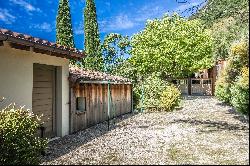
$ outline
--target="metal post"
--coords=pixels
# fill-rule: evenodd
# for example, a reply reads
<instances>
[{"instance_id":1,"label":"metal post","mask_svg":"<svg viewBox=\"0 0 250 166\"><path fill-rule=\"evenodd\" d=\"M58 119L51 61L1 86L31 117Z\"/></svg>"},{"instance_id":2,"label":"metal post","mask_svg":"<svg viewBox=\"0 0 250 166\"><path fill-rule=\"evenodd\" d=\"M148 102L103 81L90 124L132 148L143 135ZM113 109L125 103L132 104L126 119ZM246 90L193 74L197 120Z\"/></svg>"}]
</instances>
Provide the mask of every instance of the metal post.
<instances>
[{"instance_id":1,"label":"metal post","mask_svg":"<svg viewBox=\"0 0 250 166\"><path fill-rule=\"evenodd\" d=\"M108 80L108 132L109 130L109 126L110 112L110 83Z\"/></svg>"},{"instance_id":2,"label":"metal post","mask_svg":"<svg viewBox=\"0 0 250 166\"><path fill-rule=\"evenodd\" d=\"M40 126L41 134L41 138L44 138L45 127L44 126Z\"/></svg>"}]
</instances>

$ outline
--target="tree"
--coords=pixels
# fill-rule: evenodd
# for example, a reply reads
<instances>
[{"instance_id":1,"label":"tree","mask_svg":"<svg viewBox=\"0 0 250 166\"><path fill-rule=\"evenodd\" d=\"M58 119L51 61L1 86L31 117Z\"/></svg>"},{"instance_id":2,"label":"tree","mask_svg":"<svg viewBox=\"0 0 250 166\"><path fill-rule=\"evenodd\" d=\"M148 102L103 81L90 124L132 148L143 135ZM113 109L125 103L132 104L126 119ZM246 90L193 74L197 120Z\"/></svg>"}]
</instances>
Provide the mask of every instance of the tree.
<instances>
[{"instance_id":1,"label":"tree","mask_svg":"<svg viewBox=\"0 0 250 166\"><path fill-rule=\"evenodd\" d=\"M184 77L190 75L197 70L211 67L213 63L212 58L212 39L207 31L205 31L199 20L187 20L181 17L176 14L172 16L165 15L162 19L156 19L152 21L148 21L144 30L137 34L132 37L131 46L131 51L132 57L128 60L135 66L137 66L138 70L141 74L146 75L152 73L159 73L163 77L167 76L176 77Z\"/></svg>"},{"instance_id":2,"label":"tree","mask_svg":"<svg viewBox=\"0 0 250 166\"><path fill-rule=\"evenodd\" d=\"M210 29L212 33L211 33L214 40L214 43L213 56L215 60L220 59L225 59L229 57L230 47L232 43L236 40L238 40L247 36L248 36L248 26L240 23L234 18L232 17L226 17L228 18L223 18L218 20L217 22L213 23L212 27Z\"/></svg>"},{"instance_id":3,"label":"tree","mask_svg":"<svg viewBox=\"0 0 250 166\"><path fill-rule=\"evenodd\" d=\"M236 18L236 17L243 23L249 22L249 18L248 15L249 13L248 0L219 0L221 1L215 0L204 0L207 1L206 5L199 10L198 11L197 13L190 17L190 19L194 19L198 18L202 20L204 22L205 26L209 28L210 27L218 20L222 18L232 17Z\"/></svg>"},{"instance_id":4,"label":"tree","mask_svg":"<svg viewBox=\"0 0 250 166\"><path fill-rule=\"evenodd\" d=\"M85 67L86 68L94 70L102 71L103 69L103 60L101 52L101 48L100 41L98 26L97 20L96 7L94 1L95 0L86 0L86 6L84 10L84 24L85 44L85 51L87 55L87 57L83 60L83 64Z\"/></svg>"},{"instance_id":5,"label":"tree","mask_svg":"<svg viewBox=\"0 0 250 166\"><path fill-rule=\"evenodd\" d=\"M60 0L59 3L58 11L56 21L56 43L57 43L64 46L69 47L75 47L73 36L70 11L69 2L68 0Z\"/></svg>"},{"instance_id":6,"label":"tree","mask_svg":"<svg viewBox=\"0 0 250 166\"><path fill-rule=\"evenodd\" d=\"M249 28L249 11L248 0L219 0L221 1L213 0L206 0L208 3L189 19L193 19L199 18L203 21L204 26L212 31L212 36L214 39L214 48L213 55L215 60L220 59L225 59L229 56L230 48L231 44L236 41L245 36L248 36Z\"/></svg>"},{"instance_id":7,"label":"tree","mask_svg":"<svg viewBox=\"0 0 250 166\"><path fill-rule=\"evenodd\" d=\"M114 71L117 66L123 62L124 62L125 58L124 56L127 54L128 54L130 42L128 36L123 36L120 34L114 33L110 33L110 34L106 36L102 45L102 51L104 59L105 68L105 72L115 74Z\"/></svg>"}]
</instances>

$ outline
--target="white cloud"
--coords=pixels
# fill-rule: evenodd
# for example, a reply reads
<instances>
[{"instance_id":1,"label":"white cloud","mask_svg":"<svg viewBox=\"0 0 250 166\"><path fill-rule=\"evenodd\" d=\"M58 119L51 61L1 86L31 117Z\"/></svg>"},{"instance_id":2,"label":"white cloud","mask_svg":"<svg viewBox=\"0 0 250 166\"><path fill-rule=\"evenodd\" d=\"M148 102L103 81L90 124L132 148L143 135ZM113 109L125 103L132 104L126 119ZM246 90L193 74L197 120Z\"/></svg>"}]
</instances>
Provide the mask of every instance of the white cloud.
<instances>
[{"instance_id":1,"label":"white cloud","mask_svg":"<svg viewBox=\"0 0 250 166\"><path fill-rule=\"evenodd\" d=\"M192 0L191 1L181 5L174 9L174 11L178 12L182 12L188 9L193 7L194 6L200 5L202 2L203 1Z\"/></svg>"},{"instance_id":2,"label":"white cloud","mask_svg":"<svg viewBox=\"0 0 250 166\"><path fill-rule=\"evenodd\" d=\"M50 24L46 22L41 23L43 24L33 24L28 27L31 29L33 29L34 28L41 31L50 32L54 29L53 25Z\"/></svg>"},{"instance_id":3,"label":"white cloud","mask_svg":"<svg viewBox=\"0 0 250 166\"><path fill-rule=\"evenodd\" d=\"M28 13L36 11L38 12L42 12L41 11L40 9L35 7L31 4L23 0L9 0L10 2L16 5L18 5L24 8Z\"/></svg>"},{"instance_id":4,"label":"white cloud","mask_svg":"<svg viewBox=\"0 0 250 166\"><path fill-rule=\"evenodd\" d=\"M162 16L165 11L163 7L152 4L148 5L146 5L142 7L142 8L138 10L135 19L134 17L135 21L142 22L146 21L148 19L152 19L160 17L162 17ZM155 7L152 7L153 6Z\"/></svg>"},{"instance_id":5,"label":"white cloud","mask_svg":"<svg viewBox=\"0 0 250 166\"><path fill-rule=\"evenodd\" d=\"M0 8L0 20L4 22L6 24L10 24L14 22L15 22L16 17L11 14L10 14L9 10Z\"/></svg>"},{"instance_id":6,"label":"white cloud","mask_svg":"<svg viewBox=\"0 0 250 166\"><path fill-rule=\"evenodd\" d=\"M114 22L110 24L111 29L112 28L121 29L129 29L133 27L134 27L134 23L129 19L127 15L119 14L121 15L116 16Z\"/></svg>"},{"instance_id":7,"label":"white cloud","mask_svg":"<svg viewBox=\"0 0 250 166\"><path fill-rule=\"evenodd\" d=\"M108 20L103 20L99 22L100 28L102 32L106 32L110 31L121 30L133 28L136 24L137 23L134 23L132 19L130 19L127 15L123 14L120 14L116 16L111 18Z\"/></svg>"}]
</instances>

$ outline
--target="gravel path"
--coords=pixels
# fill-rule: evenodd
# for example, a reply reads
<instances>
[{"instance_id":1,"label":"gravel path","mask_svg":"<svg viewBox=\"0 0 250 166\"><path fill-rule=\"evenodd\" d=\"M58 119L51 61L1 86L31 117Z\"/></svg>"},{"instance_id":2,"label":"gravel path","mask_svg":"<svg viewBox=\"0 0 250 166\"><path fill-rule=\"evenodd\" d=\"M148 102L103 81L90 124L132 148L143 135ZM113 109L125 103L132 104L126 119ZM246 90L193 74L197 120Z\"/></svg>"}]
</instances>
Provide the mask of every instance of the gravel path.
<instances>
[{"instance_id":1,"label":"gravel path","mask_svg":"<svg viewBox=\"0 0 250 166\"><path fill-rule=\"evenodd\" d=\"M226 164L230 165L249 164L249 122L234 111L231 107L224 105L212 97L186 97L183 103L183 109L178 110L171 112L128 114L114 120L111 131L107 131L107 123L102 123L80 132L54 141L50 143L46 156L43 157L42 164L116 164L122 165L127 164L131 165L134 164L142 165L149 164Z\"/></svg>"}]
</instances>

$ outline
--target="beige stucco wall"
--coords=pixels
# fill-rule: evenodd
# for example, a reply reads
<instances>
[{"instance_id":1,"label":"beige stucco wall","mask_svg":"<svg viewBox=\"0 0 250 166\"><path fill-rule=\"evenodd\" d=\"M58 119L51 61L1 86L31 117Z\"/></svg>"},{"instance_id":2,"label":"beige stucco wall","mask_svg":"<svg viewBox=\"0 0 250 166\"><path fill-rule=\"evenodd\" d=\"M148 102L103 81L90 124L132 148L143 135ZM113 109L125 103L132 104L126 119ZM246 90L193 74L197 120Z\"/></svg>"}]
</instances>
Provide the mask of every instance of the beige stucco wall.
<instances>
[{"instance_id":1,"label":"beige stucco wall","mask_svg":"<svg viewBox=\"0 0 250 166\"><path fill-rule=\"evenodd\" d=\"M0 101L1 101L1 97L5 97L6 99L4 102L0 102L0 106L6 105L14 101L18 105L25 105L25 108L32 109L32 99L33 77L33 63L38 63L42 64L58 66L62 69L60 73L63 75L61 77L62 81L60 89L62 96L60 96L61 103L60 105L61 111L60 109L57 115L59 120L57 124L58 136L63 136L69 134L69 84L68 79L69 71L68 67L69 63L68 59L52 56L44 54L36 53L29 51L20 50L8 47L7 45L3 46L0 46Z\"/></svg>"}]
</instances>

